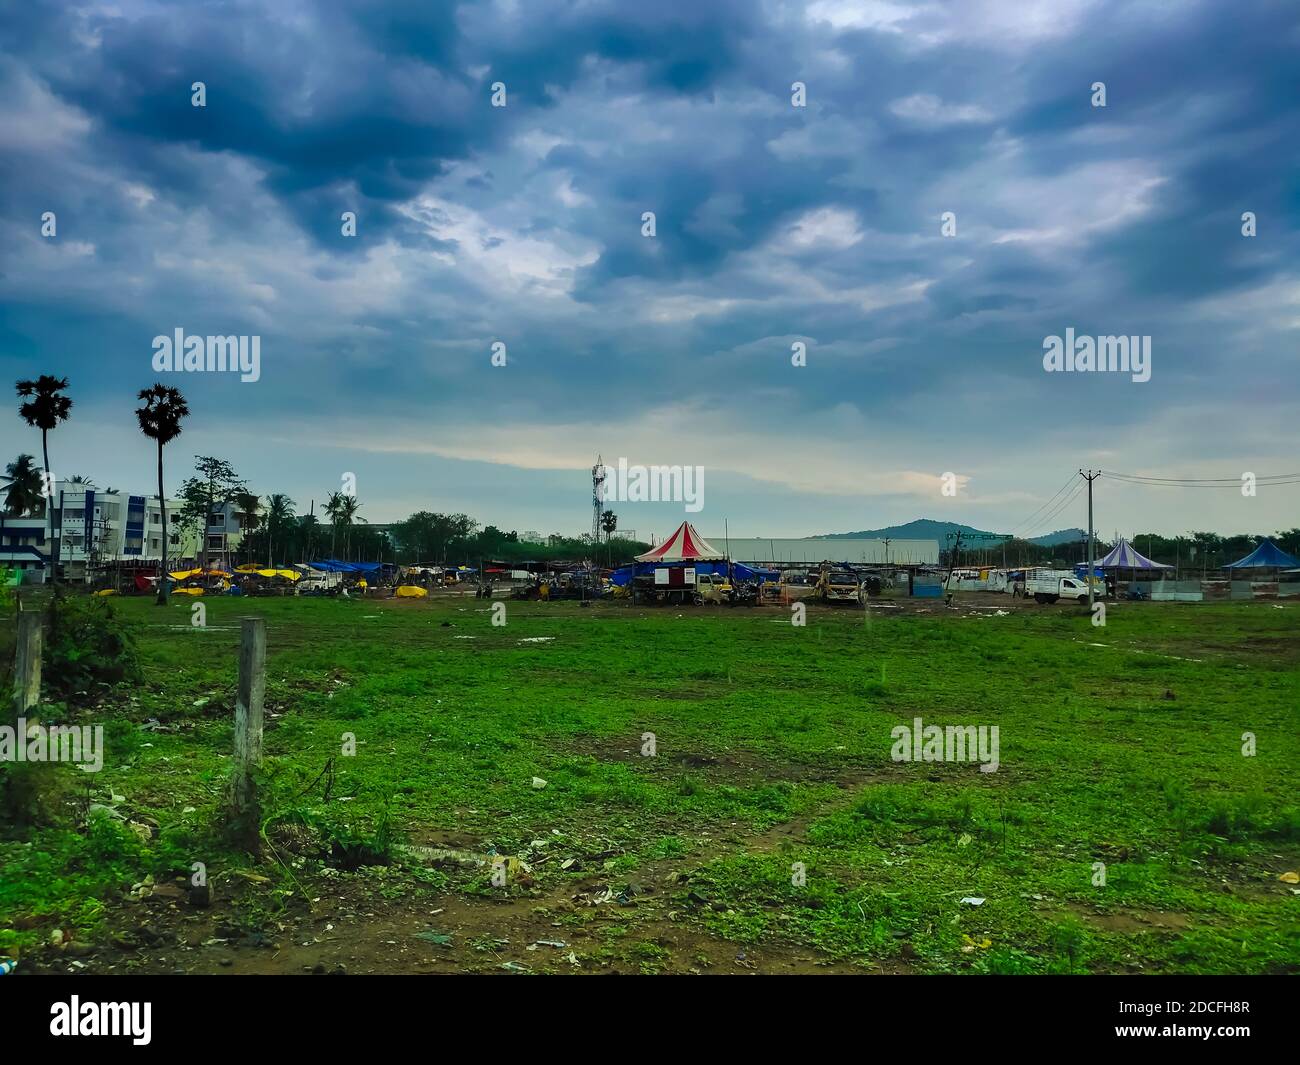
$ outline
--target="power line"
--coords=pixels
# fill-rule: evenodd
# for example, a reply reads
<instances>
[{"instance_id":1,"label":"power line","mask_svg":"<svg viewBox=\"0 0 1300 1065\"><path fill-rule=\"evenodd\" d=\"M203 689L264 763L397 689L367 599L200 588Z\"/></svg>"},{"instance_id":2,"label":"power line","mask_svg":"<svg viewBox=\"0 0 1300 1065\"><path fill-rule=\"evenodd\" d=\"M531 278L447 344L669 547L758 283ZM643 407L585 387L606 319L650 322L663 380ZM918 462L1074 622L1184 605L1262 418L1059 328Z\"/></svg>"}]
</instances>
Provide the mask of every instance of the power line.
<instances>
[{"instance_id":1,"label":"power line","mask_svg":"<svg viewBox=\"0 0 1300 1065\"><path fill-rule=\"evenodd\" d=\"M1103 470L1101 474L1105 477L1123 482L1156 486L1175 487L1230 488L1240 488L1243 482L1241 477L1231 478L1163 478L1121 473ZM1300 483L1300 472L1276 475L1259 475L1254 478L1255 485L1280 485Z\"/></svg>"},{"instance_id":2,"label":"power line","mask_svg":"<svg viewBox=\"0 0 1300 1065\"><path fill-rule=\"evenodd\" d=\"M1075 481L1075 475L1071 475L1056 493L1027 517L1009 529L1008 535L1014 537L1017 531L1027 526L1044 510L1051 505L1059 496L1073 485L1077 487L1077 481Z\"/></svg>"},{"instance_id":3,"label":"power line","mask_svg":"<svg viewBox=\"0 0 1300 1065\"><path fill-rule=\"evenodd\" d=\"M1056 506L1049 512L1038 519L1036 523L1024 531L1019 538L1027 539L1033 531L1042 528L1051 522L1079 497L1083 489L1083 482L1076 480L1074 489Z\"/></svg>"}]
</instances>

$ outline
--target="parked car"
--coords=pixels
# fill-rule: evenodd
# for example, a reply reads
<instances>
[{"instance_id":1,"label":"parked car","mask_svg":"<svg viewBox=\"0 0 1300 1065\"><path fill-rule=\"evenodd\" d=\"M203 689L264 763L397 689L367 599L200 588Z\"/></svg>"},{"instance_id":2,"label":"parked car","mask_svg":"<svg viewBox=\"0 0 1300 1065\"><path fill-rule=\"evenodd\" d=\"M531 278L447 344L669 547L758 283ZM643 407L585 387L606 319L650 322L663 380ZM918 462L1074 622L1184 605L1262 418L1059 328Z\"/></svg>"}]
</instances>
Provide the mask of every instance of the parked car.
<instances>
[{"instance_id":1,"label":"parked car","mask_svg":"<svg viewBox=\"0 0 1300 1065\"><path fill-rule=\"evenodd\" d=\"M1054 603L1061 598L1086 601L1088 597L1088 585L1083 579L1057 571L1031 571L1027 576L1025 584L1025 596L1032 596L1038 603Z\"/></svg>"},{"instance_id":2,"label":"parked car","mask_svg":"<svg viewBox=\"0 0 1300 1065\"><path fill-rule=\"evenodd\" d=\"M699 573L696 577L696 589L695 600L697 604L729 605L732 601L734 590L727 576L723 574Z\"/></svg>"}]
</instances>

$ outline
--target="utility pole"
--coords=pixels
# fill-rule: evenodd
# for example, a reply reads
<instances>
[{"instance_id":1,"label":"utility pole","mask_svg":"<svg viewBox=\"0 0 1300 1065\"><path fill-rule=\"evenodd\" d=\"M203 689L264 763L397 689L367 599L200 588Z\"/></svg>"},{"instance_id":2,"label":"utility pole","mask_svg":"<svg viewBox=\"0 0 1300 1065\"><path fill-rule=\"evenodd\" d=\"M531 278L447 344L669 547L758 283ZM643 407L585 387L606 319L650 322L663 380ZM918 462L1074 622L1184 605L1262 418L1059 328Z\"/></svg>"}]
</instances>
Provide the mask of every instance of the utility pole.
<instances>
[{"instance_id":1,"label":"utility pole","mask_svg":"<svg viewBox=\"0 0 1300 1065\"><path fill-rule=\"evenodd\" d=\"M1090 613L1094 604L1093 566L1094 544L1093 513L1093 481L1100 476L1100 471L1089 470L1087 471L1080 469L1078 473L1088 481L1088 535L1086 580L1088 589L1088 605Z\"/></svg>"}]
</instances>

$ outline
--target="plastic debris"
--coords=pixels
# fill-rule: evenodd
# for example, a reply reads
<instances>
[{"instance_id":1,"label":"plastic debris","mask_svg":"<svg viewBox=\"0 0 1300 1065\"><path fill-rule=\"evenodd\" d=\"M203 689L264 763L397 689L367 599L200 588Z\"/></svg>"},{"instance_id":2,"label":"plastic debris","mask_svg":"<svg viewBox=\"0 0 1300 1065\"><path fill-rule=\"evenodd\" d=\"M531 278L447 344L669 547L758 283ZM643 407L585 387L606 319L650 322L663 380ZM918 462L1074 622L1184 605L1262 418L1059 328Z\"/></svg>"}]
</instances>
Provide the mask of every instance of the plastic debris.
<instances>
[{"instance_id":1,"label":"plastic debris","mask_svg":"<svg viewBox=\"0 0 1300 1065\"><path fill-rule=\"evenodd\" d=\"M542 778L536 776L532 778L531 784L533 788L539 790L544 789L547 785L547 781Z\"/></svg>"},{"instance_id":2,"label":"plastic debris","mask_svg":"<svg viewBox=\"0 0 1300 1065\"><path fill-rule=\"evenodd\" d=\"M968 896L963 898L959 901L963 904L974 906L979 906L983 905L986 899L982 897L974 897Z\"/></svg>"}]
</instances>

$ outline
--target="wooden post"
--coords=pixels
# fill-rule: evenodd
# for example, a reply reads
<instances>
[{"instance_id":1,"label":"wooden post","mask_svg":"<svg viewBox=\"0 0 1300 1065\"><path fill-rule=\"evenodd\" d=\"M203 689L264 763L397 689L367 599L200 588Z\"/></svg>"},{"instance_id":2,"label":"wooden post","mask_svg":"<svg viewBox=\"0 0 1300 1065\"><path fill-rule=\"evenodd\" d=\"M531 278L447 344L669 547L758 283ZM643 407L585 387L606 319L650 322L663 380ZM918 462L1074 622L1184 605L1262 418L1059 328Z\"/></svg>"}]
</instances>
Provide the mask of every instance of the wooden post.
<instances>
[{"instance_id":1,"label":"wooden post","mask_svg":"<svg viewBox=\"0 0 1300 1065\"><path fill-rule=\"evenodd\" d=\"M39 701L41 682L42 639L41 614L37 611L24 611L18 615L14 684L13 690L15 719L23 716L27 710Z\"/></svg>"},{"instance_id":2,"label":"wooden post","mask_svg":"<svg viewBox=\"0 0 1300 1065\"><path fill-rule=\"evenodd\" d=\"M263 708L265 685L266 626L263 618L246 617L241 619L241 632L237 699L235 713L234 764L232 783L232 827L238 840L250 850L258 850L260 826L260 810L253 773L262 760Z\"/></svg>"}]
</instances>

